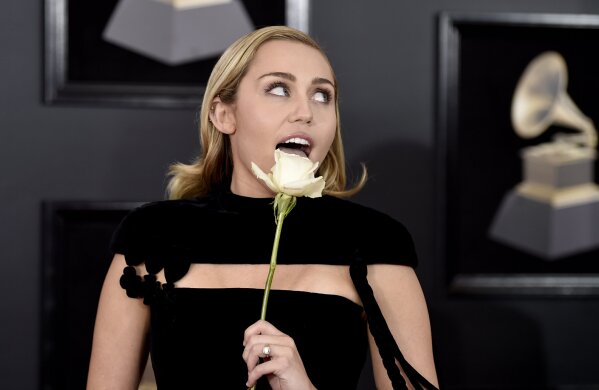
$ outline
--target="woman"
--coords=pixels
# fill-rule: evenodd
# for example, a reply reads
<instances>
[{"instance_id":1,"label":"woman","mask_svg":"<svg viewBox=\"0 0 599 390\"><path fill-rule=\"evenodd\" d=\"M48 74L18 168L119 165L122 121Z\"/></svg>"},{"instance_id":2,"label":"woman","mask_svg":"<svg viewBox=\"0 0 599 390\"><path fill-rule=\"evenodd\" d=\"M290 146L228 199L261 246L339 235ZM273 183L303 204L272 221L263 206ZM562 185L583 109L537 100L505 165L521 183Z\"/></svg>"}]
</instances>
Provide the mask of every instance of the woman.
<instances>
[{"instance_id":1,"label":"woman","mask_svg":"<svg viewBox=\"0 0 599 390\"><path fill-rule=\"evenodd\" d=\"M203 155L192 165L176 164L169 188L172 200L148 204L134 211L122 222L113 240L114 260L107 274L99 303L87 389L136 389L149 348L159 389L237 389L258 384L258 389L355 389L369 345L377 389L400 387L407 376L414 387L436 385L429 321L425 302L413 268L416 262L411 238L401 224L380 213L339 198L360 190L366 174L354 189L347 190L338 113L337 82L329 62L317 44L309 36L288 27L265 27L237 40L219 59L207 84L202 107L200 130ZM301 155L321 164L318 173L326 179L325 196L317 199L301 198L285 222L279 250L279 261L269 302L268 321L257 321L275 227L272 212L272 193L250 170L253 161L265 172L273 166L275 149Z\"/></svg>"}]
</instances>

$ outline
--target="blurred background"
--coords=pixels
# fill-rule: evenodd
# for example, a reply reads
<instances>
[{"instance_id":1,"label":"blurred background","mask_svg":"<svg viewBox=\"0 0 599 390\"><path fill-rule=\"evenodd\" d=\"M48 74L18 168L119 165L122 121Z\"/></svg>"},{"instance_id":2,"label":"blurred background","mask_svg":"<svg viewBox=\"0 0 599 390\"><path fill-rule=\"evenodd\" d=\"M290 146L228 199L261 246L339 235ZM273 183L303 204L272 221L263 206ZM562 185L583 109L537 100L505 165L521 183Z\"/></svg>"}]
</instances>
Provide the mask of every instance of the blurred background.
<instances>
[{"instance_id":1,"label":"blurred background","mask_svg":"<svg viewBox=\"0 0 599 390\"><path fill-rule=\"evenodd\" d=\"M442 389L599 389L598 351L599 302L595 296L476 294L451 294L445 245L442 209L446 189L439 184L439 149L446 146L439 141L438 105L439 15L442 11L499 13L505 12L568 14L599 14L599 2L590 0L479 0L359 1L330 0L310 2L309 30L329 54L340 83L341 118L347 157L354 172L362 161L369 167L370 183L354 200L386 212L404 223L412 233L420 258L418 274L428 301L432 324L437 368ZM164 199L165 174L172 161L188 161L199 153L194 108L138 108L85 104L44 104L44 3L39 0L9 0L0 3L0 165L5 169L0 181L0 264L3 276L0 285L0 376L3 389L41 389L43 313L48 291L43 289L44 242L42 205L43 201L140 202ZM375 388L364 379L363 389Z\"/></svg>"}]
</instances>

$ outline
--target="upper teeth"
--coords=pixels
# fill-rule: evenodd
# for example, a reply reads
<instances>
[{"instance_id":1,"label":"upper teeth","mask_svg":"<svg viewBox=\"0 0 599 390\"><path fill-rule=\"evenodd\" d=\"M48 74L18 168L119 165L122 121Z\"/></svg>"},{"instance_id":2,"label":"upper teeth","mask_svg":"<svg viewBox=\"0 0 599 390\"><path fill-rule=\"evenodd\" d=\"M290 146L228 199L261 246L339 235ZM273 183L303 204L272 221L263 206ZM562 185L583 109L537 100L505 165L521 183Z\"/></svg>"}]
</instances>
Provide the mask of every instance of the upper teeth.
<instances>
[{"instance_id":1,"label":"upper teeth","mask_svg":"<svg viewBox=\"0 0 599 390\"><path fill-rule=\"evenodd\" d=\"M305 145L309 146L310 144L308 141L302 138L291 138L287 140L283 143L294 143L298 144Z\"/></svg>"}]
</instances>

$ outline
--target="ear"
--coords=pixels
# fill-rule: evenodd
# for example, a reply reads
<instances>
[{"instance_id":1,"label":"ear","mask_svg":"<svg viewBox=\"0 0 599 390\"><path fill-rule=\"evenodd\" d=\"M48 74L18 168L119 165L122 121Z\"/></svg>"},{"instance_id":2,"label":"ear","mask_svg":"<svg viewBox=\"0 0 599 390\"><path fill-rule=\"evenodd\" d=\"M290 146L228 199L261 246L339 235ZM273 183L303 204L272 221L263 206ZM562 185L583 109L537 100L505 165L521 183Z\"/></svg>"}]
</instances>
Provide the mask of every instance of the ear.
<instances>
[{"instance_id":1,"label":"ear","mask_svg":"<svg viewBox=\"0 0 599 390\"><path fill-rule=\"evenodd\" d=\"M209 115L210 121L212 122L216 129L225 134L233 134L236 129L236 122L234 112L234 108L232 104L224 103L218 96L213 99L210 110Z\"/></svg>"}]
</instances>

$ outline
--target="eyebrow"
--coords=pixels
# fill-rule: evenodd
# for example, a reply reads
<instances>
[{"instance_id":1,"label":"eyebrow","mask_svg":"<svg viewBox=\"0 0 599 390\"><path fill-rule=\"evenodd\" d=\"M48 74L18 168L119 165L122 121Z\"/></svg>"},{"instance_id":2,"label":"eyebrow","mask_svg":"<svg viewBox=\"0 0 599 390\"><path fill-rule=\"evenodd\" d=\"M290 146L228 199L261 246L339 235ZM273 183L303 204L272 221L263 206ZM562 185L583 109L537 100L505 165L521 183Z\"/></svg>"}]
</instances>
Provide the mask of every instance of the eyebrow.
<instances>
[{"instance_id":1,"label":"eyebrow","mask_svg":"<svg viewBox=\"0 0 599 390\"><path fill-rule=\"evenodd\" d=\"M264 74L258 78L261 79L270 76L283 78L289 80L293 82L295 82L297 79L293 74L285 72L271 72L269 73ZM324 84L328 84L332 86L334 88L335 86L333 82L325 78L319 77L315 77L312 81L312 85Z\"/></svg>"}]
</instances>

